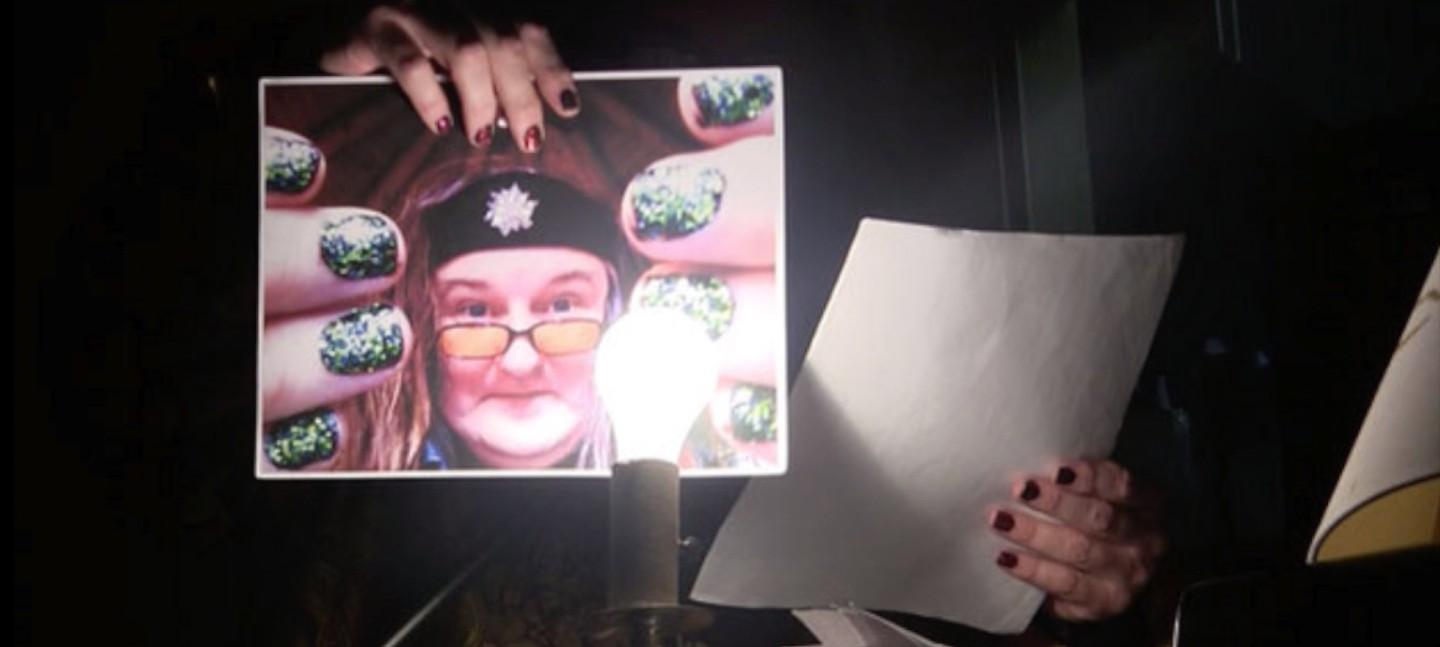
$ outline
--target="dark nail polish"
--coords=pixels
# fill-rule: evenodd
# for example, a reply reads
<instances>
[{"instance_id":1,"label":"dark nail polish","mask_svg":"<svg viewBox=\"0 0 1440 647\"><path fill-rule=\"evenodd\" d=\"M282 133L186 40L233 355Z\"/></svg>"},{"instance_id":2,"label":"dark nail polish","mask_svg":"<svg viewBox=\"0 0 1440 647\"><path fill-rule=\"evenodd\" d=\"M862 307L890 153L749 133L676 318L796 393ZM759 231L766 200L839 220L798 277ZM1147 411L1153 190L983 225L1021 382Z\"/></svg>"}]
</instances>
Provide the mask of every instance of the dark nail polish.
<instances>
[{"instance_id":1,"label":"dark nail polish","mask_svg":"<svg viewBox=\"0 0 1440 647\"><path fill-rule=\"evenodd\" d=\"M1018 558L1014 554L1007 551L1002 551L998 556L996 561L999 566L1008 569L1014 568L1018 563Z\"/></svg>"},{"instance_id":2,"label":"dark nail polish","mask_svg":"<svg viewBox=\"0 0 1440 647\"><path fill-rule=\"evenodd\" d=\"M639 288L638 303L640 307L676 309L703 324L712 339L716 339L726 332L731 325L734 313L734 299L726 283L720 278L704 274L666 274L649 277Z\"/></svg>"},{"instance_id":3,"label":"dark nail polish","mask_svg":"<svg viewBox=\"0 0 1440 647\"><path fill-rule=\"evenodd\" d=\"M1014 518L1010 513L1003 511L996 512L992 525L995 529L1004 532L1008 532L1014 528Z\"/></svg>"},{"instance_id":4,"label":"dark nail polish","mask_svg":"<svg viewBox=\"0 0 1440 647\"><path fill-rule=\"evenodd\" d=\"M320 351L322 362L329 372L345 375L371 373L394 365L399 362L404 350L402 315L398 309L385 304L376 304L354 309L327 323L323 330Z\"/></svg>"},{"instance_id":5,"label":"dark nail polish","mask_svg":"<svg viewBox=\"0 0 1440 647\"><path fill-rule=\"evenodd\" d=\"M478 130L475 134L474 139L477 146L481 147L485 147L489 145L493 137L493 126L487 125Z\"/></svg>"},{"instance_id":6,"label":"dark nail polish","mask_svg":"<svg viewBox=\"0 0 1440 647\"><path fill-rule=\"evenodd\" d=\"M702 126L727 126L753 120L774 100L774 82L763 73L728 77L713 76L693 86L691 92L699 111L699 121Z\"/></svg>"},{"instance_id":7,"label":"dark nail polish","mask_svg":"<svg viewBox=\"0 0 1440 647\"><path fill-rule=\"evenodd\" d=\"M730 400L730 416L732 433L736 439L745 442L773 442L777 437L775 389L758 385L738 384L732 390Z\"/></svg>"},{"instance_id":8,"label":"dark nail polish","mask_svg":"<svg viewBox=\"0 0 1440 647\"><path fill-rule=\"evenodd\" d=\"M263 448L266 456L273 465L282 469L298 469L330 458L335 454L339 435L339 420L335 413L328 409L317 409L275 422L264 435Z\"/></svg>"},{"instance_id":9,"label":"dark nail polish","mask_svg":"<svg viewBox=\"0 0 1440 647\"><path fill-rule=\"evenodd\" d=\"M1027 481L1020 495L1021 500L1032 501L1038 497L1040 493L1038 485L1033 481Z\"/></svg>"},{"instance_id":10,"label":"dark nail polish","mask_svg":"<svg viewBox=\"0 0 1440 647\"><path fill-rule=\"evenodd\" d=\"M323 225L320 245L322 260L337 275L348 280L360 280L391 275L396 271L398 259L397 235L384 218L369 214L351 214L329 221Z\"/></svg>"},{"instance_id":11,"label":"dark nail polish","mask_svg":"<svg viewBox=\"0 0 1440 647\"><path fill-rule=\"evenodd\" d=\"M438 134L445 134L450 130L453 124L451 118L448 116L443 116L438 119L435 125L435 128Z\"/></svg>"},{"instance_id":12,"label":"dark nail polish","mask_svg":"<svg viewBox=\"0 0 1440 647\"><path fill-rule=\"evenodd\" d=\"M630 194L635 220L633 231L636 237L642 240L662 239L667 240L685 237L709 225L717 215L726 186L726 178L718 169L707 167L693 167L684 163L650 167L631 180Z\"/></svg>"},{"instance_id":13,"label":"dark nail polish","mask_svg":"<svg viewBox=\"0 0 1440 647\"><path fill-rule=\"evenodd\" d=\"M524 151L528 153L537 153L541 145L542 139L541 132L538 126L531 126L526 132L524 136Z\"/></svg>"},{"instance_id":14,"label":"dark nail polish","mask_svg":"<svg viewBox=\"0 0 1440 647\"><path fill-rule=\"evenodd\" d=\"M574 91L569 89L564 89L560 95L560 102L563 109L567 111L575 110L578 106L578 99Z\"/></svg>"},{"instance_id":15,"label":"dark nail polish","mask_svg":"<svg viewBox=\"0 0 1440 647\"><path fill-rule=\"evenodd\" d=\"M312 183L318 171L321 159L319 151L308 142L301 139L276 135L266 136L263 146L265 165L265 181L267 190L289 194L303 193Z\"/></svg>"},{"instance_id":16,"label":"dark nail polish","mask_svg":"<svg viewBox=\"0 0 1440 647\"><path fill-rule=\"evenodd\" d=\"M1061 467L1057 472L1056 480L1057 484L1066 485L1073 483L1076 478L1076 474L1070 467Z\"/></svg>"}]
</instances>

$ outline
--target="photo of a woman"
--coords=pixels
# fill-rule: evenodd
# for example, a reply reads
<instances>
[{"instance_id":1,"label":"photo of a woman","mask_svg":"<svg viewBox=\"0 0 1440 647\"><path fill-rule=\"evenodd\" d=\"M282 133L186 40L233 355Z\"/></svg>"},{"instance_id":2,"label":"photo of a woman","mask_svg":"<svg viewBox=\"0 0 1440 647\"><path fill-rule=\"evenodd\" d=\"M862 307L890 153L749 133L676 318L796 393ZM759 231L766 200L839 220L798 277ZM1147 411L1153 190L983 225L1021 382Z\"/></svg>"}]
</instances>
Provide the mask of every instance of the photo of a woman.
<instances>
[{"instance_id":1,"label":"photo of a woman","mask_svg":"<svg viewBox=\"0 0 1440 647\"><path fill-rule=\"evenodd\" d=\"M621 289L614 256L626 253L614 224L603 206L562 181L534 173L514 172L481 177L468 184L422 197L424 225L429 243L429 293L432 312L434 349L427 372L432 402L438 403L420 461L428 468L494 467L508 469L536 469L552 467L604 467L609 463L609 429L592 384L594 352L604 326L622 311Z\"/></svg>"},{"instance_id":2,"label":"photo of a woman","mask_svg":"<svg viewBox=\"0 0 1440 647\"><path fill-rule=\"evenodd\" d=\"M775 81L764 74L733 75L730 86L719 75L607 81L587 90L587 110L572 121L548 121L538 154L494 136L471 142L415 128L403 102L373 85L307 87L281 84L269 89L263 149L266 211L262 220L265 331L261 346L261 429L256 473L275 477L339 472L372 474L605 473L613 459L611 425L593 384L595 350L608 325L630 308L674 308L704 325L724 358L721 384L677 460L684 469L774 474L783 469L777 387L783 380L783 313L776 295L777 233L782 207L780 148L773 121ZM752 86L771 92L747 112L705 97ZM321 338L320 363L305 348ZM360 127L376 136L356 138Z\"/></svg>"}]
</instances>

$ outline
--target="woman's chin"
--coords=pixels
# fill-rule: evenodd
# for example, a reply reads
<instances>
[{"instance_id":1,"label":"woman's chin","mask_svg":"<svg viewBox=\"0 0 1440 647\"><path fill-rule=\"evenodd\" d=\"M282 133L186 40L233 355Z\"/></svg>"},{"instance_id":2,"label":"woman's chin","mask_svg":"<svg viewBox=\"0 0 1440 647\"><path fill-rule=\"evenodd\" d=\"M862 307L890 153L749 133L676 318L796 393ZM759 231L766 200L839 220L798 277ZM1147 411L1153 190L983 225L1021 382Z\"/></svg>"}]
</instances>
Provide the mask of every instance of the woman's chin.
<instances>
[{"instance_id":1,"label":"woman's chin","mask_svg":"<svg viewBox=\"0 0 1440 647\"><path fill-rule=\"evenodd\" d=\"M524 398L488 398L465 417L460 434L478 440L493 452L521 459L528 457L540 458L565 442L579 422L579 416L569 407L552 395Z\"/></svg>"}]
</instances>

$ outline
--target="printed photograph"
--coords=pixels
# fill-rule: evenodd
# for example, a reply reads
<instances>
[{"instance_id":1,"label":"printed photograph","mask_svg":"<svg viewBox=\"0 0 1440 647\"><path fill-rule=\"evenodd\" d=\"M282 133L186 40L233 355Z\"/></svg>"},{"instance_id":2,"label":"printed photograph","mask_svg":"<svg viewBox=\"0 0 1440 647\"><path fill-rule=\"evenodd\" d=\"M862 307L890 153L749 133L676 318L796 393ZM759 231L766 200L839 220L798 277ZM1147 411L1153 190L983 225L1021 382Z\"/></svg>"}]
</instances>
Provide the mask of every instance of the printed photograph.
<instances>
[{"instance_id":1,"label":"printed photograph","mask_svg":"<svg viewBox=\"0 0 1440 647\"><path fill-rule=\"evenodd\" d=\"M580 112L512 132L502 113L491 126L422 123L399 88L387 78L265 78L260 85L259 316L256 471L259 478L605 476L616 459L613 421L595 385L596 353L613 322L626 313L649 309L672 310L706 335L718 360L718 383L675 459L685 476L782 474L786 464L786 392L783 274L784 188L782 78L778 68L728 68L672 71L576 74Z\"/></svg>"}]
</instances>

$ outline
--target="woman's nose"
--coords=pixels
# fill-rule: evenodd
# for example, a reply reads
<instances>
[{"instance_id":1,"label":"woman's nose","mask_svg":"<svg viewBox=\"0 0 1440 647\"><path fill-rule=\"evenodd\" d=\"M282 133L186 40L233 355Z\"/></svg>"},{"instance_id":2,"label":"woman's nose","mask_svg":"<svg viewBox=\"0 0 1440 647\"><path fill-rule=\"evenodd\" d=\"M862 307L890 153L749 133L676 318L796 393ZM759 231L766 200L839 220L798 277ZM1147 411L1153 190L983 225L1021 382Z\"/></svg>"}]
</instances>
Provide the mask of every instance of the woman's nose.
<instances>
[{"instance_id":1,"label":"woman's nose","mask_svg":"<svg viewBox=\"0 0 1440 647\"><path fill-rule=\"evenodd\" d=\"M528 336L514 339L502 357L500 363L501 369L507 373L515 375L526 375L536 370L540 362L540 356Z\"/></svg>"}]
</instances>

